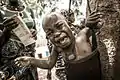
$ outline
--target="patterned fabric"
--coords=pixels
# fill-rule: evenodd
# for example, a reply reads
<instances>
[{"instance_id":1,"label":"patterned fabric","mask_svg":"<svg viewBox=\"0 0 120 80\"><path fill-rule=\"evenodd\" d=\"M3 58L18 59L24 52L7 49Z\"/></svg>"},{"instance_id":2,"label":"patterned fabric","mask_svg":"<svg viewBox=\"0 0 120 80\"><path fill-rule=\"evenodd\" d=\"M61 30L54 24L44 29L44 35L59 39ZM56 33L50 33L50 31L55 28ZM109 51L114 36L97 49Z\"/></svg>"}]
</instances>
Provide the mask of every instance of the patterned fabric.
<instances>
[{"instance_id":1,"label":"patterned fabric","mask_svg":"<svg viewBox=\"0 0 120 80\"><path fill-rule=\"evenodd\" d=\"M14 76L15 80L37 80L36 77L36 68L32 68L32 66L30 67L24 67L20 68L15 65L14 63L14 59L18 58L16 57L25 56L30 56L34 57L35 49L34 50L35 46L35 43L32 44L26 47L22 44L20 40L17 38L15 34L11 32L11 37L8 42L4 45L1 51L1 61L0 70L5 72L7 71L9 75L7 76L7 80L8 79ZM25 20L27 17L27 21L26 19L27 22L23 21L27 24L26 25L29 27L27 28L33 28L33 24L34 24L33 20L31 20L32 18L30 16L30 12L28 15L28 12L24 10L22 15L23 19L24 17L26 18L22 20ZM4 11L6 10L2 8L1 12L3 9L4 13L5 14L0 14L4 16L2 17L8 17L13 15L16 14L8 11ZM28 24L29 22L29 25L27 25Z\"/></svg>"},{"instance_id":2,"label":"patterned fabric","mask_svg":"<svg viewBox=\"0 0 120 80\"><path fill-rule=\"evenodd\" d=\"M56 68L56 72L55 72L58 79L61 80L67 80L66 72L65 67L66 69L65 63L61 55L59 54L57 62L55 68Z\"/></svg>"}]
</instances>

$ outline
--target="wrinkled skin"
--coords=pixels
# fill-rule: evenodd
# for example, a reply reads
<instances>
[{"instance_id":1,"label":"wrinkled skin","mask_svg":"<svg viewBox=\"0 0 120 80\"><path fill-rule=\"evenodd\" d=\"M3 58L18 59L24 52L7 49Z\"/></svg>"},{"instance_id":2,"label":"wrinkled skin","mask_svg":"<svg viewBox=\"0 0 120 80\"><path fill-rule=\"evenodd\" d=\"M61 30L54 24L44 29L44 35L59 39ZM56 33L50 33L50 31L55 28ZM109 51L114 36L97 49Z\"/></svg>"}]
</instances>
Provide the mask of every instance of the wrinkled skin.
<instances>
[{"instance_id":1,"label":"wrinkled skin","mask_svg":"<svg viewBox=\"0 0 120 80\"><path fill-rule=\"evenodd\" d=\"M34 57L35 49L34 50L35 44L32 44L26 47L24 46L18 38L11 30L15 28L19 23L20 22L16 22L18 21L13 19L15 18L10 18L8 17L15 15L13 14L19 15L20 15L23 20L26 19L28 20L23 22L25 22L27 26L30 30L33 35L32 36L34 39L36 36L36 30L31 28L35 28L33 20L31 17L31 13L28 15L25 13L29 12L25 9L24 8L22 4L18 5L18 4L16 5L9 3L8 4L2 7L1 8L0 12L4 12L2 13L0 13L3 18L4 19L0 19L0 22L3 22L3 28L7 29L6 35L8 36L5 39L7 38L6 42L7 41L5 45L3 45L1 52L1 63L0 68L3 67L4 67L2 70L1 68L2 72L5 68L6 69L7 70L4 71L8 71L9 73L9 77L6 79L11 78L13 78L10 80L14 80L12 79L15 78L15 80L24 80L22 79L29 80L33 80L33 78L36 78L37 78L35 73L34 75L34 73L36 68L32 68L30 65L28 68L28 66L24 68L23 67L21 68L15 65L13 61L14 61L14 59L20 56L30 56ZM14 2L11 3L17 2L20 0L10 0ZM20 14L18 14L18 11L21 11ZM7 10L2 8L6 7L7 9ZM2 38L3 40L1 41L6 41ZM2 29L3 31L5 30L3 29ZM14 10L15 8L15 12ZM5 22L4 20L5 18ZM9 68L7 69L6 68ZM37 79L34 79L35 80Z\"/></svg>"},{"instance_id":2,"label":"wrinkled skin","mask_svg":"<svg viewBox=\"0 0 120 80\"><path fill-rule=\"evenodd\" d=\"M1 44L0 42L0 47L1 47L7 42L10 37L11 36L7 34L10 34L10 31L18 26L19 22L18 22L13 18L8 18L10 19L6 19L3 23L2 22L0 26L4 29L2 30L0 30L0 40Z\"/></svg>"},{"instance_id":3,"label":"wrinkled skin","mask_svg":"<svg viewBox=\"0 0 120 80\"><path fill-rule=\"evenodd\" d=\"M72 31L72 32L75 36L80 30L81 29L79 25L74 25L75 19L75 15L73 11L74 10L70 10L70 13L69 10L63 9L61 9L60 12L66 19L67 22ZM78 28L77 29L77 27L78 27Z\"/></svg>"},{"instance_id":4,"label":"wrinkled skin","mask_svg":"<svg viewBox=\"0 0 120 80\"><path fill-rule=\"evenodd\" d=\"M9 17L11 18L7 18L3 23L3 27L4 27L11 31L13 29L17 27L19 23L20 22L16 19L18 18L12 17L14 18Z\"/></svg>"},{"instance_id":5,"label":"wrinkled skin","mask_svg":"<svg viewBox=\"0 0 120 80\"><path fill-rule=\"evenodd\" d=\"M49 38L54 45L54 47L51 53L51 56L49 57L50 61L47 61L43 59L42 60L40 59L36 59L32 57L20 57L15 60L17 65L20 66L27 66L25 65L21 65L24 63L30 63L30 65L32 65L36 66L40 68L46 69L51 68L55 65L58 55L58 53L62 52L62 54L65 60L70 62L71 63L75 63L80 62L80 60L84 59L87 55L91 55L89 53L93 52L91 50L91 45L93 45L89 42L91 42L89 38L90 38L91 34L89 28L88 27L90 27L90 29L93 25L90 24L94 24L94 25L98 23L99 21L99 17L101 16L98 16L100 14L91 14L92 17L88 17L90 18L86 20L89 22L86 23L87 27L81 30L75 38L71 31L66 21L65 20L65 19L61 14L57 13L52 13L48 15L44 18L43 23L43 28L46 33L48 40ZM92 22L88 20L94 20ZM96 17L97 16L97 19ZM93 19L92 18L93 16Z\"/></svg>"},{"instance_id":6,"label":"wrinkled skin","mask_svg":"<svg viewBox=\"0 0 120 80\"><path fill-rule=\"evenodd\" d=\"M74 38L73 39L73 35L69 27L68 28L68 23L67 25L66 21L64 21L60 20L56 22L55 20L55 22L51 20L54 20L54 16L55 17L57 16L53 15L53 17L52 15L53 19L49 20L52 22L48 22L48 24L44 26L47 26L45 27L44 27L45 33L46 31L46 36L50 39L52 43L54 43L55 46L59 47L64 48L68 47L71 43L71 42ZM50 26L49 27L50 24L54 24Z\"/></svg>"},{"instance_id":7,"label":"wrinkled skin","mask_svg":"<svg viewBox=\"0 0 120 80\"><path fill-rule=\"evenodd\" d=\"M0 43L1 41L0 45L1 49L4 45L5 43L6 45L6 43L10 37L10 33L12 29L16 28L18 26L19 22L15 20L17 19L14 18L10 18L6 19L3 23L2 22L0 26L3 27L3 30L0 30ZM7 80L8 76L9 76L9 72L5 71L0 71L0 80Z\"/></svg>"},{"instance_id":8,"label":"wrinkled skin","mask_svg":"<svg viewBox=\"0 0 120 80\"><path fill-rule=\"evenodd\" d=\"M102 20L100 19L103 17L103 13L98 13L96 9L95 11L94 11L87 17L86 22L86 26L90 28L91 29L96 29L100 28L103 24ZM99 25L98 27L98 23L100 23Z\"/></svg>"}]
</instances>

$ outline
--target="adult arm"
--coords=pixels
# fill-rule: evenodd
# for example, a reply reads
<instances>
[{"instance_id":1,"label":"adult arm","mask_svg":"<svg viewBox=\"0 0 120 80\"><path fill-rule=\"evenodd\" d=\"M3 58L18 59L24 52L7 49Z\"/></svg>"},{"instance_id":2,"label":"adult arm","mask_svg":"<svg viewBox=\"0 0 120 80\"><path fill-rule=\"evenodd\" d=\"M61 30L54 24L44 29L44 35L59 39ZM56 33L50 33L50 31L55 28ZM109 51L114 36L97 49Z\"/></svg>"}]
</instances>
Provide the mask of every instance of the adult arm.
<instances>
[{"instance_id":1,"label":"adult arm","mask_svg":"<svg viewBox=\"0 0 120 80\"><path fill-rule=\"evenodd\" d=\"M19 22L18 22L13 18L9 18L5 20L4 19L3 23L0 23L1 30L0 35L0 48L7 42L10 37L10 33L12 29L16 28L18 26Z\"/></svg>"},{"instance_id":2,"label":"adult arm","mask_svg":"<svg viewBox=\"0 0 120 80\"><path fill-rule=\"evenodd\" d=\"M10 31L7 30L7 28L5 28L2 30L4 31L0 30L0 48L7 42L10 37Z\"/></svg>"}]
</instances>

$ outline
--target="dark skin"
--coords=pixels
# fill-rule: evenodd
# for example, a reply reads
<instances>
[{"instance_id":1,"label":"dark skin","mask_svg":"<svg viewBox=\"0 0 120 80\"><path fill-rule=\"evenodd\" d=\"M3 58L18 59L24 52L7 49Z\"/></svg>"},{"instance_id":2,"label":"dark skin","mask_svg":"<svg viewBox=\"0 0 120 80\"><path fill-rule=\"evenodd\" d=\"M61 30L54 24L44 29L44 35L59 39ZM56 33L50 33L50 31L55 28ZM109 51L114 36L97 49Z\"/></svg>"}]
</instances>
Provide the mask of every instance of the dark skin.
<instances>
[{"instance_id":1,"label":"dark skin","mask_svg":"<svg viewBox=\"0 0 120 80\"><path fill-rule=\"evenodd\" d=\"M1 30L0 31L0 43L1 41L0 46L1 47L9 40L11 33L12 29L16 28L19 24L19 23L15 17L12 18L11 17L7 18L7 19L2 22L4 23L0 23ZM30 30L32 34L32 37L36 39L36 34L37 34L35 30L33 29Z\"/></svg>"},{"instance_id":2,"label":"dark skin","mask_svg":"<svg viewBox=\"0 0 120 80\"><path fill-rule=\"evenodd\" d=\"M0 24L1 27L3 27L3 30L0 30L0 42L1 42L0 46L2 47L8 40L9 39L11 30L15 28L19 25L19 23L15 17L11 18L12 17L8 18L4 21L2 21L4 22ZM36 34L37 34L35 30L33 29L29 30L31 31L33 38L37 39L36 38Z\"/></svg>"},{"instance_id":3,"label":"dark skin","mask_svg":"<svg viewBox=\"0 0 120 80\"><path fill-rule=\"evenodd\" d=\"M22 3L19 3L22 1L18 0L7 0L7 4L2 7L6 7L7 9L8 10L4 9L6 10L1 9L1 12L4 11L5 11L4 14L0 13L2 14L2 18L4 19L4 17L9 17L15 14L21 16L23 19L24 17L29 19L29 18L30 17L30 27L29 25L28 28L32 28L34 24L32 20L31 19L33 19L29 16L28 18L26 14L26 12L28 10L23 11L25 8ZM19 46L15 46L17 49L17 47L22 49L22 45L20 43L16 42L13 42L11 43L11 37L13 40L13 38L18 36L13 36L16 34L10 33L12 29L9 27L13 27L14 29L14 26L17 27L19 23L19 22L16 21L18 20L10 19L9 22L7 18L6 21L1 20L1 23L2 21L4 25L3 27L5 28L5 32L6 34L0 36L3 36L2 41L6 42L5 41L6 37L8 42L5 46L2 46L6 48L9 46L9 40L11 44L12 45L13 43L13 45L17 43L18 44L19 44ZM21 70L20 75L21 76L23 76L23 75L28 73L28 70L27 73L25 69L24 72L22 69L24 68L18 69L20 68L15 67L14 72L11 71L13 70L9 71L12 72L12 75L15 75L11 77L11 75L10 73L8 78L7 76L7 80L10 76L11 78L9 79L11 80L16 79L20 76L18 75L20 69L20 72ZM32 37L36 39L36 30L34 29L30 29L31 33L32 33ZM27 79L31 78L34 79L32 78L35 76L30 74L32 73L29 69L30 75L28 74L25 79L29 78ZM15 66L13 65L15 64L10 62L13 61L14 58L10 59L10 60L9 62L9 58L5 58L7 59L11 66ZM16 55L20 56L21 54L21 53L19 54L15 52L18 50L14 51L13 51L13 55L14 53L16 58ZM11 48L7 51L10 53L7 54L12 54L11 52L8 51L12 51ZM27 46L27 49L21 50L21 52L26 52L24 51L28 49L28 48ZM31 45L30 44L29 48L33 47L34 45L35 44ZM10 38L10 39L7 37L5 36L9 36ZM32 54L28 54L31 56L32 56ZM7 65L3 63L2 67L3 65ZM26 20L25 23L27 22ZM31 76L33 77L29 77L30 76ZM3 30L4 32L4 29ZM2 60L1 61L2 63Z\"/></svg>"},{"instance_id":4,"label":"dark skin","mask_svg":"<svg viewBox=\"0 0 120 80\"><path fill-rule=\"evenodd\" d=\"M96 9L95 11L94 11L87 17L86 22L86 26L90 28L91 29L99 29L103 24L101 17L102 18L103 17L103 13L98 13ZM98 23L100 23L99 26L98 25L97 27Z\"/></svg>"},{"instance_id":5,"label":"dark skin","mask_svg":"<svg viewBox=\"0 0 120 80\"><path fill-rule=\"evenodd\" d=\"M0 30L0 43L1 41L0 46L1 48L8 40L10 36L10 31L18 26L19 22L17 22L15 18L10 18L6 19L2 24L1 22L1 27L3 27L3 30Z\"/></svg>"},{"instance_id":6,"label":"dark skin","mask_svg":"<svg viewBox=\"0 0 120 80\"><path fill-rule=\"evenodd\" d=\"M1 28L0 33L0 43L1 41L0 46L1 47L3 47L5 43L9 40L10 36L10 34L11 30L17 27L19 23L19 22L16 21L15 18L10 18L6 19L3 23L1 23L0 27L3 27L3 31ZM0 79L2 80L2 79L6 80L6 79L8 76L8 72L3 72L1 73L0 74L1 74L1 78Z\"/></svg>"},{"instance_id":7,"label":"dark skin","mask_svg":"<svg viewBox=\"0 0 120 80\"><path fill-rule=\"evenodd\" d=\"M85 58L92 54L91 45L91 41L90 36L92 36L87 34L91 34L91 32L89 28L87 27L83 29L78 33L77 37L73 37L75 36L73 35L71 30L68 24L65 19L61 14L57 13L54 12L54 13L49 14L44 18L43 23L43 28L45 32L48 39L50 39L50 40L54 45L54 47L52 49L51 54L48 58L48 60L41 58L43 59L36 59L32 57L28 57L26 56L20 57L15 60L16 64L21 67L24 66L31 65L41 68L45 69L49 69L53 68L57 60L58 54L61 53L65 61L68 61L70 63L81 63L79 62L84 61ZM96 20L95 23L97 23Z\"/></svg>"},{"instance_id":8,"label":"dark skin","mask_svg":"<svg viewBox=\"0 0 120 80\"><path fill-rule=\"evenodd\" d=\"M24 10L25 8L24 4L23 6L21 2L20 4L21 1L17 0L8 0L8 3L6 7L8 10L13 11L17 13ZM37 37L37 31L34 29L30 29L30 31L32 35L32 36L36 41ZM34 13L32 11L31 9L31 13ZM22 16L22 14L20 14L18 15ZM33 14L32 17L34 18ZM13 25L15 25L14 22ZM12 20L11 19L11 21L12 21ZM9 23L9 25L10 25L10 24Z\"/></svg>"}]
</instances>

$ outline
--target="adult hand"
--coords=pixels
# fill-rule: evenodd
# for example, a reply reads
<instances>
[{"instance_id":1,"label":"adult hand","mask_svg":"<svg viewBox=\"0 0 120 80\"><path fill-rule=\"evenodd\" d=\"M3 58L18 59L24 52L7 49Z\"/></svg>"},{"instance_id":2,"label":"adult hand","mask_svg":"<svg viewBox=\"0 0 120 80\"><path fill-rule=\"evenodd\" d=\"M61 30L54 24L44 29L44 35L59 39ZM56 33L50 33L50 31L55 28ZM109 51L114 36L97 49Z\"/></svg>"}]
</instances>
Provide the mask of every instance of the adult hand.
<instances>
[{"instance_id":1,"label":"adult hand","mask_svg":"<svg viewBox=\"0 0 120 80\"><path fill-rule=\"evenodd\" d=\"M19 22L20 24L19 19L18 21L16 17L10 18L12 17L8 18L3 22L3 26L9 30L10 31L18 26Z\"/></svg>"},{"instance_id":2,"label":"adult hand","mask_svg":"<svg viewBox=\"0 0 120 80\"><path fill-rule=\"evenodd\" d=\"M32 36L36 41L37 37L37 31L34 29L30 29L31 34L32 32Z\"/></svg>"},{"instance_id":3,"label":"adult hand","mask_svg":"<svg viewBox=\"0 0 120 80\"><path fill-rule=\"evenodd\" d=\"M25 56L21 57L19 57L15 59L15 64L20 67L29 66L31 61L31 57Z\"/></svg>"}]
</instances>

